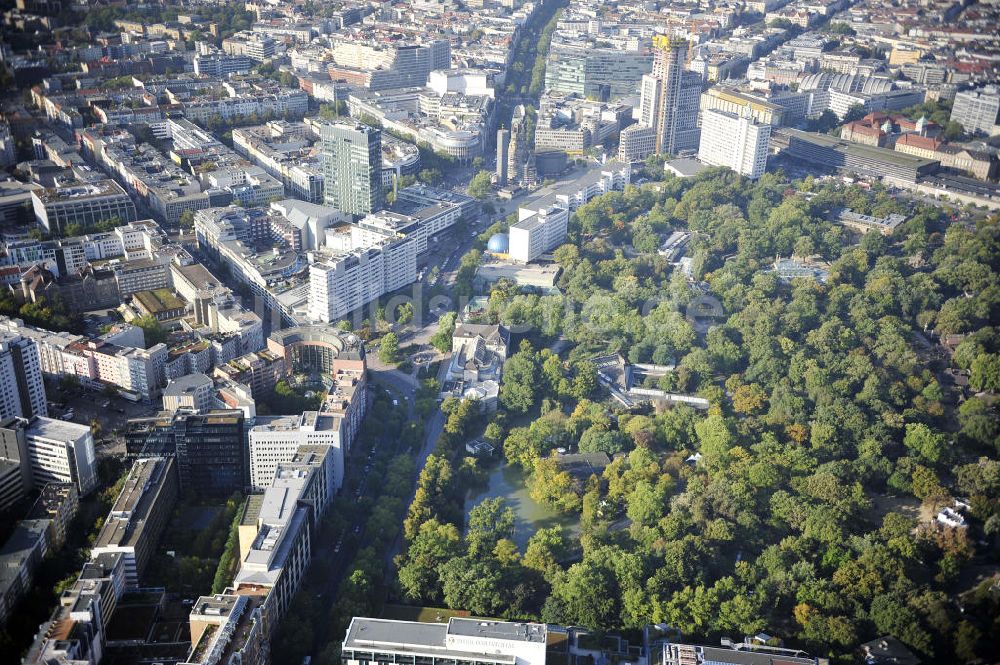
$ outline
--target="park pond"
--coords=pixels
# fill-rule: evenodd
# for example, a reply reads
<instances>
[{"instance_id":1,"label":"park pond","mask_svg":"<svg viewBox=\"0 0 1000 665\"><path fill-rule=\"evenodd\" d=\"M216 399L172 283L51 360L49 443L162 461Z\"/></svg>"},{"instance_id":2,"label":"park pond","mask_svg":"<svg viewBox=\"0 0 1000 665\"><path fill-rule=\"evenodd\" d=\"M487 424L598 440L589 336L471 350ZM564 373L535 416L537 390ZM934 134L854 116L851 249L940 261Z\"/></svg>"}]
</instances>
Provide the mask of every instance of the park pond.
<instances>
[{"instance_id":1,"label":"park pond","mask_svg":"<svg viewBox=\"0 0 1000 665\"><path fill-rule=\"evenodd\" d=\"M515 529L512 539L523 553L530 537L537 529L562 526L567 537L574 539L579 536L580 528L578 516L562 514L533 500L529 495L524 472L519 467L502 464L489 472L486 486L472 491L467 498L464 506L466 516L473 507L485 499L497 497L504 499L507 505L512 508L516 516Z\"/></svg>"}]
</instances>

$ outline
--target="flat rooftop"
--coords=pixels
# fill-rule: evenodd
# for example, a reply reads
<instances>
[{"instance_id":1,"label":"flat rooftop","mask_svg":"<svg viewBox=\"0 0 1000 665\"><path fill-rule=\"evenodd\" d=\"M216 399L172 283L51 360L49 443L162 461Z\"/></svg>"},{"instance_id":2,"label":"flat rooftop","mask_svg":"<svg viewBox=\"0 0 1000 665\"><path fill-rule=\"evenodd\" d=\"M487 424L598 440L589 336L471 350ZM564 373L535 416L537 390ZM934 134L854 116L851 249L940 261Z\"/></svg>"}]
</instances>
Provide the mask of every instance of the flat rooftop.
<instances>
[{"instance_id":1,"label":"flat rooftop","mask_svg":"<svg viewBox=\"0 0 1000 665\"><path fill-rule=\"evenodd\" d=\"M174 463L172 458L149 458L136 460L121 492L111 510L95 544L95 548L110 547L134 547L140 540L148 518L160 495L160 491L166 482L170 482L169 472Z\"/></svg>"},{"instance_id":2,"label":"flat rooftop","mask_svg":"<svg viewBox=\"0 0 1000 665\"><path fill-rule=\"evenodd\" d=\"M90 431L88 426L61 420L44 417L36 417L31 420L26 431L27 436L62 442L73 442L88 435Z\"/></svg>"},{"instance_id":3,"label":"flat rooftop","mask_svg":"<svg viewBox=\"0 0 1000 665\"><path fill-rule=\"evenodd\" d=\"M131 296L140 303L146 310L155 314L171 310L184 309L187 304L168 289L162 287L161 289L141 291L135 293Z\"/></svg>"},{"instance_id":4,"label":"flat rooftop","mask_svg":"<svg viewBox=\"0 0 1000 665\"><path fill-rule=\"evenodd\" d=\"M214 276L201 263L194 263L186 266L171 266L173 270L177 271L197 289L202 290L212 290L222 287L220 281Z\"/></svg>"},{"instance_id":5,"label":"flat rooftop","mask_svg":"<svg viewBox=\"0 0 1000 665\"><path fill-rule=\"evenodd\" d=\"M349 625L343 648L358 649L367 649L375 645L391 645L445 649L448 624L399 621L393 620L355 617Z\"/></svg>"},{"instance_id":6,"label":"flat rooftop","mask_svg":"<svg viewBox=\"0 0 1000 665\"><path fill-rule=\"evenodd\" d=\"M169 382L163 391L163 396L179 397L191 393L204 386L214 386L213 379L202 373L196 373L180 377Z\"/></svg>"},{"instance_id":7,"label":"flat rooftop","mask_svg":"<svg viewBox=\"0 0 1000 665\"><path fill-rule=\"evenodd\" d=\"M468 618L451 617L448 624L448 634L452 635L498 639L544 644L546 640L546 628L544 624L499 621Z\"/></svg>"},{"instance_id":8,"label":"flat rooftop","mask_svg":"<svg viewBox=\"0 0 1000 665\"><path fill-rule=\"evenodd\" d=\"M544 624L499 621L486 619L452 617L447 624L415 622L372 618L355 617L350 624L343 645L344 649L355 649L390 648L394 650L419 652L425 650L445 651L459 658L482 660L485 655L490 661L514 662L514 655L498 654L491 646L480 651L458 650L447 647L449 636L460 638L477 638L546 644L547 632Z\"/></svg>"},{"instance_id":9,"label":"flat rooftop","mask_svg":"<svg viewBox=\"0 0 1000 665\"><path fill-rule=\"evenodd\" d=\"M67 186L50 188L39 190L33 190L33 194L44 204L58 202L90 199L111 196L127 197L125 191L114 181L110 179L104 179L89 183L81 183Z\"/></svg>"},{"instance_id":10,"label":"flat rooftop","mask_svg":"<svg viewBox=\"0 0 1000 665\"><path fill-rule=\"evenodd\" d=\"M664 168L680 178L692 177L709 167L694 158L677 158L666 162Z\"/></svg>"},{"instance_id":11,"label":"flat rooftop","mask_svg":"<svg viewBox=\"0 0 1000 665\"><path fill-rule=\"evenodd\" d=\"M832 149L866 159L885 162L902 167L911 167L917 169L939 162L937 160L927 159L889 149L857 143L820 133L807 132L791 128L783 128L777 131L791 137L820 147Z\"/></svg>"},{"instance_id":12,"label":"flat rooftop","mask_svg":"<svg viewBox=\"0 0 1000 665\"><path fill-rule=\"evenodd\" d=\"M477 277L491 283L500 279L509 279L520 286L533 286L550 289L555 287L560 267L554 264L548 265L525 265L501 262L492 262L481 265L477 270Z\"/></svg>"},{"instance_id":13,"label":"flat rooftop","mask_svg":"<svg viewBox=\"0 0 1000 665\"><path fill-rule=\"evenodd\" d=\"M240 525L245 526L256 525L260 516L264 500L264 494L254 494L248 496L244 508L241 518Z\"/></svg>"},{"instance_id":14,"label":"flat rooftop","mask_svg":"<svg viewBox=\"0 0 1000 665\"><path fill-rule=\"evenodd\" d=\"M238 596L223 594L217 594L210 596L200 596L191 608L191 615L212 616L228 616L234 608L238 600Z\"/></svg>"},{"instance_id":15,"label":"flat rooftop","mask_svg":"<svg viewBox=\"0 0 1000 665\"><path fill-rule=\"evenodd\" d=\"M710 662L731 663L735 665L813 665L817 662L814 658L755 651L739 650L721 647L702 647L703 660L698 662Z\"/></svg>"},{"instance_id":16,"label":"flat rooftop","mask_svg":"<svg viewBox=\"0 0 1000 665\"><path fill-rule=\"evenodd\" d=\"M296 432L331 431L336 429L332 416L321 415L316 411L307 411L300 415L276 416L258 418L251 432L258 434L268 432Z\"/></svg>"}]
</instances>

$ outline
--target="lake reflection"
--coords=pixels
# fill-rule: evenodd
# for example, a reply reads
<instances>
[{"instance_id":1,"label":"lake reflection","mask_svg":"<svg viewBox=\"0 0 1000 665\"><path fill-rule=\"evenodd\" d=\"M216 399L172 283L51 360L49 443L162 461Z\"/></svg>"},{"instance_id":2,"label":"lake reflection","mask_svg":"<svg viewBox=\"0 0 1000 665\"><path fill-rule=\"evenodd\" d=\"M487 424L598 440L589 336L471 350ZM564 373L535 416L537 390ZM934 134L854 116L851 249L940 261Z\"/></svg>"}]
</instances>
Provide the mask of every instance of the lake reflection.
<instances>
[{"instance_id":1,"label":"lake reflection","mask_svg":"<svg viewBox=\"0 0 1000 665\"><path fill-rule=\"evenodd\" d=\"M490 471L487 488L471 491L465 503L465 512L466 516L474 506L487 498L500 497L514 510L516 517L515 532L512 538L523 554L528 540L537 529L563 526L566 537L575 538L579 535L580 528L578 516L562 514L536 502L530 497L525 482L525 474L519 467L504 464Z\"/></svg>"}]
</instances>

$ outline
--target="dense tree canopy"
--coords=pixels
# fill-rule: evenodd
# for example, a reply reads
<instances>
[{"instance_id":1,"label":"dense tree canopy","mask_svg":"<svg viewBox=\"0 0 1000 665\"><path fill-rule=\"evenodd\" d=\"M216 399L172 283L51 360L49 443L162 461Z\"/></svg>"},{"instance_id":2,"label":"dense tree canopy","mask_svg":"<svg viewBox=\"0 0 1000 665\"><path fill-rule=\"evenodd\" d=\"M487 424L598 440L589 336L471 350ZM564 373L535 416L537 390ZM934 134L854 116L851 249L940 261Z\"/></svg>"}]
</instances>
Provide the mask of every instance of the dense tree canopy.
<instances>
[{"instance_id":1,"label":"dense tree canopy","mask_svg":"<svg viewBox=\"0 0 1000 665\"><path fill-rule=\"evenodd\" d=\"M778 171L750 184L729 171L711 170L699 176L601 196L578 209L571 222L569 243L555 251L561 294L543 296L496 284L483 319L529 331L506 364L498 414L486 430L489 441L502 441L504 459L525 470L532 498L581 519L579 540L539 530L521 553L498 531L464 524L457 506L467 465L453 454L448 479L427 496L451 497L439 509L430 497L411 506L406 567L426 556L417 585L399 579L410 599L616 631L662 621L701 641L766 631L815 653L849 663L860 642L892 634L927 661L969 661L1000 650L1000 602L989 580L978 586L971 571L995 571L1000 542L1000 428L995 394L1000 382L1000 281L1000 219L903 202L877 184L866 190L830 179L790 182ZM664 368L641 379L643 387L705 397L709 408L623 409L600 389L594 358L611 354ZM858 234L833 221L842 207L878 217L898 211L907 218L891 235ZM776 255L806 257L827 264L827 280L782 280L770 269ZM655 252L661 238L675 230L690 230L691 281ZM569 473L553 455L560 449L614 455L607 468L588 477ZM427 556L422 524L436 534L442 520L466 531L463 547L452 534L440 541L462 551L444 563ZM932 516L961 497L969 527L955 530L936 523ZM550 345L560 336L569 343L557 355Z\"/></svg>"}]
</instances>

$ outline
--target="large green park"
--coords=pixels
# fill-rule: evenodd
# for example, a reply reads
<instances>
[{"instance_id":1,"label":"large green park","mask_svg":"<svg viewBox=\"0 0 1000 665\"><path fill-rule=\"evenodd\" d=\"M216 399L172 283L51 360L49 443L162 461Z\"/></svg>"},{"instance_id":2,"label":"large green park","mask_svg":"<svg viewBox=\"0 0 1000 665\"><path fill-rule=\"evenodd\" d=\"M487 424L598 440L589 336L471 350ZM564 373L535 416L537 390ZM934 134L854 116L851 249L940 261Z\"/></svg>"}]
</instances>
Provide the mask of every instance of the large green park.
<instances>
[{"instance_id":1,"label":"large green park","mask_svg":"<svg viewBox=\"0 0 1000 665\"><path fill-rule=\"evenodd\" d=\"M921 656L943 662L997 652L999 604L990 587L1000 533L1000 424L993 395L1000 387L1000 281L1000 228L996 215L909 202L876 185L868 189L834 179L790 181L777 171L753 183L726 171L712 170L692 179L672 179L602 196L575 211L569 242L556 250L560 294L526 294L503 282L491 291L485 320L527 331L506 364L499 412L485 419L466 403L444 403L448 424L421 477L403 529L406 544L393 590L403 602L626 632L660 621L702 641L765 631L813 653L849 661L860 642L892 634ZM466 456L464 443L480 433L501 450L506 464L522 473L531 499L580 525L579 531L541 526L526 538L510 505L494 498L463 512L467 496L482 492L483 464ZM593 357L616 353L633 363L675 364L654 388L707 398L709 409L618 407L598 385ZM841 208L880 218L896 212L907 218L890 235L857 233L836 221ZM613 455L603 472L582 480L560 469L556 449ZM661 238L674 231L691 232L689 276L656 252ZM772 268L776 258L793 256L825 265L824 278L781 279ZM686 315L689 303L707 298L721 306L714 324L701 329ZM943 527L934 517L960 497L967 505L967 528ZM568 341L558 355L548 348L560 337Z\"/></svg>"}]
</instances>

